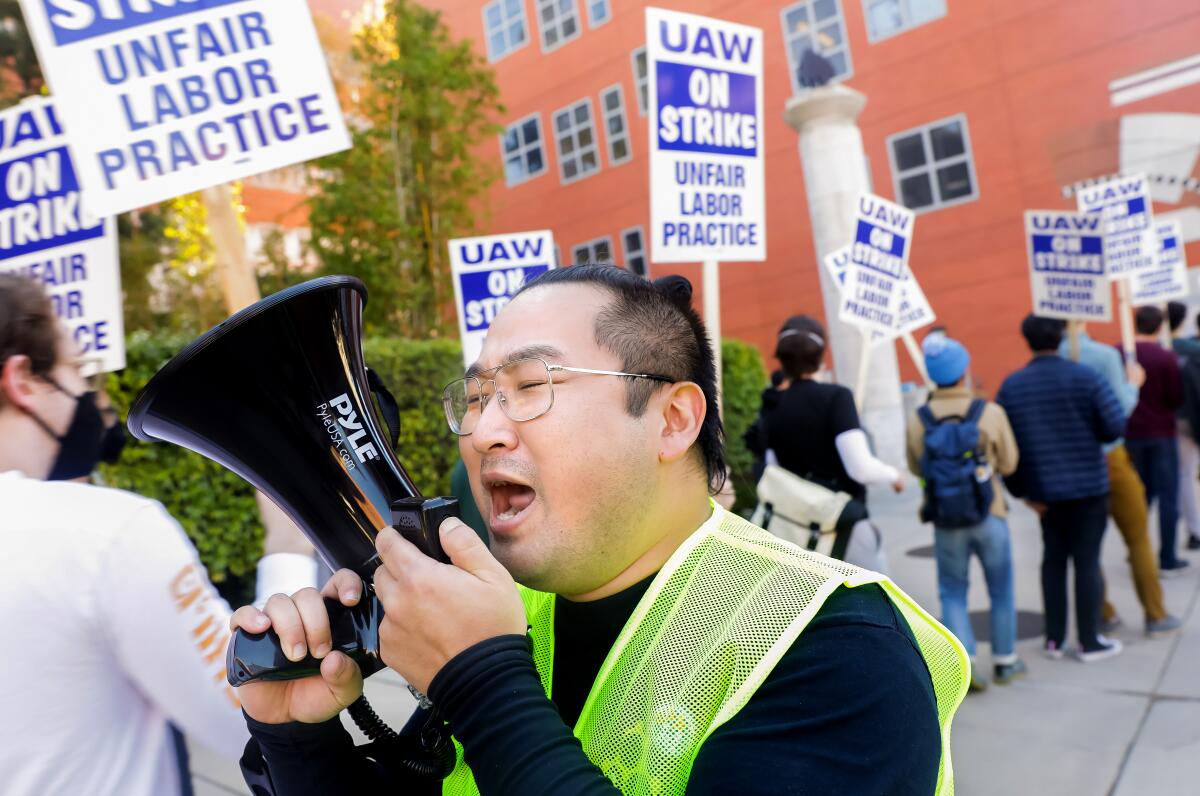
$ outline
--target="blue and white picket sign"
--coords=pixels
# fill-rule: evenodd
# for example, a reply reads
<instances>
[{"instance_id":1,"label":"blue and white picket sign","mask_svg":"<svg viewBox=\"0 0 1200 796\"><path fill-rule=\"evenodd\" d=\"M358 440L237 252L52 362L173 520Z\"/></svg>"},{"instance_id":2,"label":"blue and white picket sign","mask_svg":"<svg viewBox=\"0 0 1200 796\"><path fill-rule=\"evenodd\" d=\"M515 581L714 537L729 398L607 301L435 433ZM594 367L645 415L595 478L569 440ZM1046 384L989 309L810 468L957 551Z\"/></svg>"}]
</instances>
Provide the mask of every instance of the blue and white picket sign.
<instances>
[{"instance_id":1,"label":"blue and white picket sign","mask_svg":"<svg viewBox=\"0 0 1200 796\"><path fill-rule=\"evenodd\" d=\"M84 362L85 374L118 370L125 366L124 334L115 220L94 218L81 207L77 173L65 143L55 101L37 96L0 112L0 273L16 273L42 284L59 318L69 327Z\"/></svg>"},{"instance_id":2,"label":"blue and white picket sign","mask_svg":"<svg viewBox=\"0 0 1200 796\"><path fill-rule=\"evenodd\" d=\"M649 8L645 9L648 86L651 216L651 260L659 263L710 261L763 261L766 257L764 152L763 129L763 38L761 29L687 13Z\"/></svg>"},{"instance_id":3,"label":"blue and white picket sign","mask_svg":"<svg viewBox=\"0 0 1200 796\"><path fill-rule=\"evenodd\" d=\"M1080 212L1101 214L1104 220L1104 256L1106 277L1111 280L1132 276L1138 272L1152 270L1156 267L1158 244L1153 217L1149 182L1144 174L1112 180L1077 191L1077 205Z\"/></svg>"},{"instance_id":4,"label":"blue and white picket sign","mask_svg":"<svg viewBox=\"0 0 1200 796\"><path fill-rule=\"evenodd\" d=\"M22 9L71 149L82 186L85 206L96 215L109 215L348 148L350 142L310 13L303 0L21 0Z\"/></svg>"},{"instance_id":5,"label":"blue and white picket sign","mask_svg":"<svg viewBox=\"0 0 1200 796\"><path fill-rule=\"evenodd\" d=\"M857 318L847 321L853 325L867 326L872 335L872 342L888 341L904 336L934 322L936 316L927 298L910 269L906 269L905 276L900 288L900 306L895 315L896 325L890 329L885 331L874 324L862 324ZM842 289L851 260L851 246L845 246L830 252L822 260L823 265L833 281Z\"/></svg>"},{"instance_id":6,"label":"blue and white picket sign","mask_svg":"<svg viewBox=\"0 0 1200 796\"><path fill-rule=\"evenodd\" d=\"M875 195L863 194L857 199L854 237L850 247L850 261L847 266L838 318L846 322L887 333L898 327L902 285L907 277L908 263L915 220L914 212Z\"/></svg>"},{"instance_id":7,"label":"blue and white picket sign","mask_svg":"<svg viewBox=\"0 0 1200 796\"><path fill-rule=\"evenodd\" d=\"M1025 214L1025 223L1034 315L1070 320L1107 321L1111 319L1111 289L1105 273L1105 248L1104 221L1100 213L1078 213L1044 210L1028 210Z\"/></svg>"},{"instance_id":8,"label":"blue and white picket sign","mask_svg":"<svg viewBox=\"0 0 1200 796\"><path fill-rule=\"evenodd\" d=\"M555 266L554 243L550 230L454 239L448 243L463 352L464 364L468 366L476 361L491 323L497 314L526 283Z\"/></svg>"},{"instance_id":9,"label":"blue and white picket sign","mask_svg":"<svg viewBox=\"0 0 1200 796\"><path fill-rule=\"evenodd\" d=\"M1178 220L1164 222L1156 222L1155 229L1158 242L1157 266L1150 270L1136 272L1131 279L1131 302L1133 306L1160 305L1166 302L1187 298L1189 291L1186 257L1181 225Z\"/></svg>"}]
</instances>

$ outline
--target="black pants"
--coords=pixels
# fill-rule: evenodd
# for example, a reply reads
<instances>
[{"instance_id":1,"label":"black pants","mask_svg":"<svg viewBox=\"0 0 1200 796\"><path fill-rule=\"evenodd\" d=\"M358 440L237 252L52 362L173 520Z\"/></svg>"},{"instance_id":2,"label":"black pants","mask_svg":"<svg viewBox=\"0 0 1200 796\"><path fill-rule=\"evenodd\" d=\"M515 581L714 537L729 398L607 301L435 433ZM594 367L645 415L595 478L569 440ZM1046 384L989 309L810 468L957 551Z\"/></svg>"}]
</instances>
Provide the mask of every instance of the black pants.
<instances>
[{"instance_id":1,"label":"black pants","mask_svg":"<svg viewBox=\"0 0 1200 796\"><path fill-rule=\"evenodd\" d=\"M1099 562L1101 543L1107 523L1107 495L1085 499L1050 503L1041 518L1044 546L1041 576L1045 613L1046 639L1061 648L1065 640L1067 619L1067 564L1070 559L1074 567L1076 618L1079 642L1085 652L1101 647L1097 637L1097 627L1103 590Z\"/></svg>"}]
</instances>

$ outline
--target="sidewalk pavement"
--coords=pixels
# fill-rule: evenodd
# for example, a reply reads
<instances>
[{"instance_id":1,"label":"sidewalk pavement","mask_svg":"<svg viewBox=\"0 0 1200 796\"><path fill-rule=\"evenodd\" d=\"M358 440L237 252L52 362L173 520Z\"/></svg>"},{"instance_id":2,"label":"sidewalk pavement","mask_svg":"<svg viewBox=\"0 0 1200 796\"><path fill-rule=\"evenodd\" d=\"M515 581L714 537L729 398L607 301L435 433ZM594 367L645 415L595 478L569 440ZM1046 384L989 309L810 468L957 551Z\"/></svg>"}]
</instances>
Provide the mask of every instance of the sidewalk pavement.
<instances>
[{"instance_id":1,"label":"sidewalk pavement","mask_svg":"<svg viewBox=\"0 0 1200 796\"><path fill-rule=\"evenodd\" d=\"M1122 656L1086 665L1069 658L1055 662L1041 656L1040 532L1035 515L1022 505L1014 505L1011 518L1017 607L1021 617L1018 651L1030 668L1024 680L968 697L956 716L952 739L957 792L966 796L996 796L1020 793L1054 793L1063 796L1118 796L1194 794L1200 789L1200 616L1195 609L1200 582L1197 571L1164 581L1168 609L1185 620L1181 634L1151 641L1142 635L1143 621L1121 539L1113 526L1105 536L1102 560L1109 596L1126 624L1113 635L1126 645ZM918 490L912 485L901 496L874 490L870 496L873 518L883 531L893 579L932 614L939 616L931 529L917 522ZM222 760L196 744L190 744L196 796L247 794L235 762ZM384 671L367 680L368 696L378 713L395 726L402 725L414 703L396 675ZM986 614L987 598L978 562L972 565L969 610ZM990 675L989 647L985 634L978 633L980 666ZM1193 560L1193 570L1200 570L1200 555Z\"/></svg>"}]
</instances>

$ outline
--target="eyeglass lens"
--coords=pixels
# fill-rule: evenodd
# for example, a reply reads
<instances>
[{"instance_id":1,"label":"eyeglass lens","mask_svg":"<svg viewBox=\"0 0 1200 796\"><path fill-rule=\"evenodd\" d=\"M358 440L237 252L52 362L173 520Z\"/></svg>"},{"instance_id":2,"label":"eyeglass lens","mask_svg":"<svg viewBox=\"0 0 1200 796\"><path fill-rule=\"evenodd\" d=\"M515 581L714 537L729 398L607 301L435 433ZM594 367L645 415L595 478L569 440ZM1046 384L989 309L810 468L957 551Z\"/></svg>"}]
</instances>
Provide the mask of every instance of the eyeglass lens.
<instances>
[{"instance_id":1,"label":"eyeglass lens","mask_svg":"<svg viewBox=\"0 0 1200 796\"><path fill-rule=\"evenodd\" d=\"M510 419L518 422L532 419L548 411L553 400L550 374L546 364L539 359L524 359L509 364L498 370L491 379L466 378L452 383L446 390L445 401L448 418L459 434L471 434L477 425L482 412L495 393L499 393L501 408Z\"/></svg>"}]
</instances>

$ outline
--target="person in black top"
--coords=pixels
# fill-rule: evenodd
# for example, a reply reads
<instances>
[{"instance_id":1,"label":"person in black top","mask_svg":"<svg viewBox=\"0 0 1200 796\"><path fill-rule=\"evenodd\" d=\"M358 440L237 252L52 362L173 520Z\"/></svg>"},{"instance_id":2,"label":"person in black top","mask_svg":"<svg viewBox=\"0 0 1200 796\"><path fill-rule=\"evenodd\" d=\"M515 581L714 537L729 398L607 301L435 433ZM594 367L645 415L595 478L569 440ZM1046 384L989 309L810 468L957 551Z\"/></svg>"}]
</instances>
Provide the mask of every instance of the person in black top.
<instances>
[{"instance_id":1,"label":"person in black top","mask_svg":"<svg viewBox=\"0 0 1200 796\"><path fill-rule=\"evenodd\" d=\"M715 397L715 375L708 339L690 304L690 285L678 277L651 284L618 268L579 266L550 272L525 288L496 318L468 385L488 385L457 405L448 386L448 414L489 532L490 550L463 523L449 519L440 530L452 566L427 559L390 529L379 533L380 567L373 582L387 612L381 633L383 660L437 705L459 743L482 794L610 794L617 791L572 732L606 657L658 573L679 546L715 516L708 490L726 470L719 416L707 412ZM878 585L836 589L741 709L704 739L686 780L688 794L829 793L932 794L937 786L941 744L938 708L928 668L905 619ZM337 714L361 694L361 676L352 660L329 650L328 619L318 593L308 590L270 600L264 612L239 608L233 625L258 633L272 625L292 657L323 656L321 675L285 683L252 683L239 690L252 736L242 766L277 794L393 791L413 794L438 793L441 785L368 758L343 729ZM512 579L554 596L553 687L547 699L531 654L524 611ZM363 585L344 569L327 584L323 594L353 605ZM553 400L539 403L536 393L550 387Z\"/></svg>"},{"instance_id":2,"label":"person in black top","mask_svg":"<svg viewBox=\"0 0 1200 796\"><path fill-rule=\"evenodd\" d=\"M904 477L899 470L879 460L871 453L865 432L861 429L852 391L843 386L818 382L815 377L821 366L826 348L826 332L819 322L804 314L788 318L780 330L775 353L792 385L771 403L764 402L762 413L763 441L774 453L780 467L822 486L849 494L854 499L844 513L839 533L849 534L844 560L879 571L887 570L877 529L867 521L866 484L890 484L896 493L904 489Z\"/></svg>"}]
</instances>

